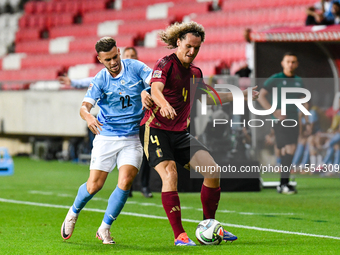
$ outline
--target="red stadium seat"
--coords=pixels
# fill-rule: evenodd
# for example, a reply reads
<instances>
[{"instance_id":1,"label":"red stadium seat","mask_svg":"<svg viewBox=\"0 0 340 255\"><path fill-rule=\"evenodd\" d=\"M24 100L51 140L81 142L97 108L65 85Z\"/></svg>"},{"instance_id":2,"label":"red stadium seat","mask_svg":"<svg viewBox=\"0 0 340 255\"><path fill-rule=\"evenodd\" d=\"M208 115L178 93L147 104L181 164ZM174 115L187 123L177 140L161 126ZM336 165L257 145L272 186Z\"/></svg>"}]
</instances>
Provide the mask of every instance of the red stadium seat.
<instances>
[{"instance_id":1,"label":"red stadium seat","mask_svg":"<svg viewBox=\"0 0 340 255\"><path fill-rule=\"evenodd\" d=\"M21 59L21 68L46 67L62 66L67 69L72 66L79 64L88 63L96 63L97 60L95 51L91 52L78 52L62 54L43 54L27 55L26 58Z\"/></svg>"},{"instance_id":2,"label":"red stadium seat","mask_svg":"<svg viewBox=\"0 0 340 255\"><path fill-rule=\"evenodd\" d=\"M132 8L134 9L122 10L108 10L92 11L84 14L83 18L83 22L84 24L89 23L95 23L104 22L110 20L142 20L146 18L146 8Z\"/></svg>"},{"instance_id":3,"label":"red stadium seat","mask_svg":"<svg viewBox=\"0 0 340 255\"><path fill-rule=\"evenodd\" d=\"M39 68L35 68L19 70L0 70L0 80L3 81L20 81L29 82L43 80L54 80L57 78L58 74L62 69L60 66L59 67Z\"/></svg>"},{"instance_id":4,"label":"red stadium seat","mask_svg":"<svg viewBox=\"0 0 340 255\"><path fill-rule=\"evenodd\" d=\"M129 34L138 32L138 35L143 36L144 36L146 32L148 32L159 29L163 29L170 25L172 20L175 18L171 17L167 19L157 20L139 20L129 21L125 22L118 27L119 34Z\"/></svg>"},{"instance_id":5,"label":"red stadium seat","mask_svg":"<svg viewBox=\"0 0 340 255\"><path fill-rule=\"evenodd\" d=\"M100 10L105 10L108 1L106 0L86 0L84 1L80 1L80 12L83 13L95 11Z\"/></svg>"},{"instance_id":6,"label":"red stadium seat","mask_svg":"<svg viewBox=\"0 0 340 255\"><path fill-rule=\"evenodd\" d=\"M33 41L24 41L16 43L15 49L16 53L27 53L31 54L44 53L48 53L49 51L49 40L35 40Z\"/></svg>"},{"instance_id":7,"label":"red stadium seat","mask_svg":"<svg viewBox=\"0 0 340 255\"><path fill-rule=\"evenodd\" d=\"M36 1L35 8L35 13L43 13L45 12L47 3L44 1L38 1L37 3Z\"/></svg>"},{"instance_id":8,"label":"red stadium seat","mask_svg":"<svg viewBox=\"0 0 340 255\"><path fill-rule=\"evenodd\" d=\"M77 37L86 36L97 36L97 24L89 24L83 25L79 24L75 24L75 25L64 26L58 27L54 27L50 29L50 35L49 33L50 38L55 38L65 36L73 36Z\"/></svg>"},{"instance_id":9,"label":"red stadium seat","mask_svg":"<svg viewBox=\"0 0 340 255\"><path fill-rule=\"evenodd\" d=\"M92 37L87 37L75 38L75 40L71 41L69 45L69 50L70 52L77 51L84 51L95 52L95 46L96 42L100 39L100 37L94 36ZM114 38L117 42L118 47L126 47L133 46L136 35L132 34L128 34L130 35L122 35L114 36Z\"/></svg>"},{"instance_id":10,"label":"red stadium seat","mask_svg":"<svg viewBox=\"0 0 340 255\"><path fill-rule=\"evenodd\" d=\"M209 4L206 2L200 3L194 2L190 2L192 3L180 3L176 4L168 9L168 15L171 16L175 16L177 20L181 20L184 16L193 13L201 14L206 13L209 11Z\"/></svg>"},{"instance_id":11,"label":"red stadium seat","mask_svg":"<svg viewBox=\"0 0 340 255\"><path fill-rule=\"evenodd\" d=\"M16 37L15 41L18 42L25 40L36 40L40 38L40 36L41 30L38 28L24 28L26 29L21 29L16 33Z\"/></svg>"},{"instance_id":12,"label":"red stadium seat","mask_svg":"<svg viewBox=\"0 0 340 255\"><path fill-rule=\"evenodd\" d=\"M26 3L24 7L24 10L26 14L31 14L35 12L36 4L36 2L34 1L30 1Z\"/></svg>"}]
</instances>

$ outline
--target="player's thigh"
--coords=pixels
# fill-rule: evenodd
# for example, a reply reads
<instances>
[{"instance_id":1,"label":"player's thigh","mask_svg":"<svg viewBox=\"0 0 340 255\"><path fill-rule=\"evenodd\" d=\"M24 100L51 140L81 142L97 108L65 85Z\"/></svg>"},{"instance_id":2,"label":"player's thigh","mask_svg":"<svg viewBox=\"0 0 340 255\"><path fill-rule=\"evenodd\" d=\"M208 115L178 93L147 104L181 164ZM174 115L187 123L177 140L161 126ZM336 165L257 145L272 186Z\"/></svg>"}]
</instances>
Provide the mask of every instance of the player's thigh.
<instances>
[{"instance_id":1,"label":"player's thigh","mask_svg":"<svg viewBox=\"0 0 340 255\"><path fill-rule=\"evenodd\" d=\"M117 166L120 170L122 166L127 165L133 166L135 168L139 171L142 162L143 156L143 149L139 139L134 139L132 140L122 141L122 146L120 151L118 152L117 157Z\"/></svg>"},{"instance_id":2,"label":"player's thigh","mask_svg":"<svg viewBox=\"0 0 340 255\"><path fill-rule=\"evenodd\" d=\"M198 150L193 156L190 161L190 166L198 172L202 174L204 178L215 179L219 179L220 175L220 173L218 170L218 166L213 158L209 152L205 150Z\"/></svg>"},{"instance_id":3,"label":"player's thigh","mask_svg":"<svg viewBox=\"0 0 340 255\"><path fill-rule=\"evenodd\" d=\"M118 182L118 187L123 190L129 190L131 187L132 183L138 172L138 170L135 166L131 165L123 165L119 167Z\"/></svg>"},{"instance_id":4,"label":"player's thigh","mask_svg":"<svg viewBox=\"0 0 340 255\"><path fill-rule=\"evenodd\" d=\"M185 167L185 168L197 151L201 150L208 151L208 149L200 142L197 139L187 132L183 132L175 134L174 133L175 147L175 158L176 162Z\"/></svg>"},{"instance_id":5,"label":"player's thigh","mask_svg":"<svg viewBox=\"0 0 340 255\"><path fill-rule=\"evenodd\" d=\"M120 141L116 141L109 139L108 139L104 136L96 136L96 137L93 142L93 148L91 154L91 158L90 169L93 170L99 170L104 171L109 173L113 170L116 165L117 157L118 152L122 149L122 145Z\"/></svg>"}]
</instances>

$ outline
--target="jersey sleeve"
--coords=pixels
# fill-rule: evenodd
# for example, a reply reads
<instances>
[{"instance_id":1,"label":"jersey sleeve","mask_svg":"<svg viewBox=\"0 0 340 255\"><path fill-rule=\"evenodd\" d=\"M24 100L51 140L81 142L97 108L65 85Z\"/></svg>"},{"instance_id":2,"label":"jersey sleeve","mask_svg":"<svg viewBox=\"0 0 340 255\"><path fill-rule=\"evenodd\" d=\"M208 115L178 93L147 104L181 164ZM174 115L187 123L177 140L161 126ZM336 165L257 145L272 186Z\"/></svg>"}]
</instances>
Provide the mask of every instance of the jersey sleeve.
<instances>
[{"instance_id":1,"label":"jersey sleeve","mask_svg":"<svg viewBox=\"0 0 340 255\"><path fill-rule=\"evenodd\" d=\"M139 76L143 81L144 82L144 86L145 88L149 86L151 78L152 73L152 69L148 66L142 62L141 62L137 60L136 63L136 70Z\"/></svg>"},{"instance_id":2,"label":"jersey sleeve","mask_svg":"<svg viewBox=\"0 0 340 255\"><path fill-rule=\"evenodd\" d=\"M88 78L73 80L72 78L71 82L71 86L77 88L88 88L90 84L94 77L90 77Z\"/></svg>"},{"instance_id":3,"label":"jersey sleeve","mask_svg":"<svg viewBox=\"0 0 340 255\"><path fill-rule=\"evenodd\" d=\"M154 82L160 82L164 84L165 86L169 70L170 69L171 69L172 64L168 56L163 58L158 61L157 62L153 70L152 76L151 78L150 85Z\"/></svg>"},{"instance_id":4,"label":"jersey sleeve","mask_svg":"<svg viewBox=\"0 0 340 255\"><path fill-rule=\"evenodd\" d=\"M93 78L89 86L86 94L83 100L83 102L87 102L92 104L94 107L96 103L100 98L102 94L102 88L101 90L102 82L102 78L101 80L99 73L97 76Z\"/></svg>"},{"instance_id":5,"label":"jersey sleeve","mask_svg":"<svg viewBox=\"0 0 340 255\"><path fill-rule=\"evenodd\" d=\"M271 93L272 91L272 89L275 83L274 84L275 79L276 78L272 76L270 77L264 82L263 87L266 90Z\"/></svg>"}]
</instances>

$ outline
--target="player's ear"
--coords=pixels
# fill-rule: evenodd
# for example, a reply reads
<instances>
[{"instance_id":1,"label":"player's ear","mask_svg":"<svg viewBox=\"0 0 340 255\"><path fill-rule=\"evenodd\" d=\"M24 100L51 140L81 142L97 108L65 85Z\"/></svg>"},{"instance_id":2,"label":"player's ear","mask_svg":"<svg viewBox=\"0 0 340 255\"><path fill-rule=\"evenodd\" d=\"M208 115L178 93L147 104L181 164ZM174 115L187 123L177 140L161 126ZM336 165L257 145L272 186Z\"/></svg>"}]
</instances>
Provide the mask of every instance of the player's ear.
<instances>
[{"instance_id":1,"label":"player's ear","mask_svg":"<svg viewBox=\"0 0 340 255\"><path fill-rule=\"evenodd\" d=\"M102 62L99 56L97 54L97 58L100 63L102 63Z\"/></svg>"},{"instance_id":2,"label":"player's ear","mask_svg":"<svg viewBox=\"0 0 340 255\"><path fill-rule=\"evenodd\" d=\"M177 47L179 47L180 43L180 42L181 41L179 37L177 40Z\"/></svg>"}]
</instances>

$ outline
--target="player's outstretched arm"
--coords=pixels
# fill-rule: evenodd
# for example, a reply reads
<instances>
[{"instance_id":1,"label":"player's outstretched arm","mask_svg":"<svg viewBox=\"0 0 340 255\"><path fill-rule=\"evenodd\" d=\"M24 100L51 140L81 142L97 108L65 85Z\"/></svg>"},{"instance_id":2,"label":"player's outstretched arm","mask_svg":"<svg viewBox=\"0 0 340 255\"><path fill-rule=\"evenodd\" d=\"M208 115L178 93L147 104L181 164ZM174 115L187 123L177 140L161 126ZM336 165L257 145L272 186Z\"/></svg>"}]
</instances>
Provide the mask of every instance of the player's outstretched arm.
<instances>
[{"instance_id":1,"label":"player's outstretched arm","mask_svg":"<svg viewBox=\"0 0 340 255\"><path fill-rule=\"evenodd\" d=\"M255 90L259 87L257 86L256 86L252 88L252 100L257 100L259 98L260 92L259 92ZM242 91L244 95L245 100L248 100L248 89L246 89Z\"/></svg>"},{"instance_id":2,"label":"player's outstretched arm","mask_svg":"<svg viewBox=\"0 0 340 255\"><path fill-rule=\"evenodd\" d=\"M83 102L81 107L80 110L80 115L87 123L88 127L94 135L95 134L100 134L100 130L101 132L102 130L101 126L104 125L98 121L90 112L90 111L93 106L91 103L87 102Z\"/></svg>"},{"instance_id":3,"label":"player's outstretched arm","mask_svg":"<svg viewBox=\"0 0 340 255\"><path fill-rule=\"evenodd\" d=\"M160 108L160 112L162 116L173 120L177 114L175 110L164 97L163 93L162 92L164 88L164 84L160 82L154 82L153 84L152 82L151 91L152 97L154 101Z\"/></svg>"}]
</instances>

